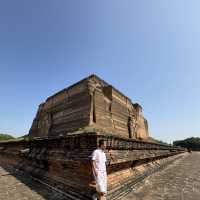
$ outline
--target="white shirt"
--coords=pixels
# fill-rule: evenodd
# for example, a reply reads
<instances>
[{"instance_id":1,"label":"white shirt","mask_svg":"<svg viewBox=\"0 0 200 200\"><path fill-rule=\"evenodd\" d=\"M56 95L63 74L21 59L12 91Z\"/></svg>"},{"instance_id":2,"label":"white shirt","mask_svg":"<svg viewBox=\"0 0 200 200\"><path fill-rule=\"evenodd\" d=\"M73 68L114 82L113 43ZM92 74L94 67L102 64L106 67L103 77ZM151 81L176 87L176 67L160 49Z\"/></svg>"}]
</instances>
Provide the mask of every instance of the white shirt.
<instances>
[{"instance_id":1,"label":"white shirt","mask_svg":"<svg viewBox=\"0 0 200 200\"><path fill-rule=\"evenodd\" d=\"M106 172L106 156L103 150L99 149L97 149L93 151L92 156L92 160L95 161L96 165L96 170L99 172Z\"/></svg>"}]
</instances>

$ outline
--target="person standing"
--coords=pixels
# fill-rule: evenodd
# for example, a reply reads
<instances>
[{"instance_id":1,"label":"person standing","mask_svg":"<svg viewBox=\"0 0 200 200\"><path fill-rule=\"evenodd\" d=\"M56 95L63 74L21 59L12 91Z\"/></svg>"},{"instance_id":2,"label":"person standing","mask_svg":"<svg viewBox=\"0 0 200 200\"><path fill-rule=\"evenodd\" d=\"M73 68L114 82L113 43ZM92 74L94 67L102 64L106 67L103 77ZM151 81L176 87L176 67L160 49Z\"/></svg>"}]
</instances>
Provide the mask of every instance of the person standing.
<instances>
[{"instance_id":1,"label":"person standing","mask_svg":"<svg viewBox=\"0 0 200 200\"><path fill-rule=\"evenodd\" d=\"M98 195L98 199L100 200L104 200L106 199L105 196L107 192L107 178L106 165L106 161L107 161L105 152L104 152L106 147L105 145L105 141L100 139L98 147L99 146L96 150L93 151L92 156L92 168L93 174L96 184L96 190ZM93 199L96 200L97 198L97 197L93 195Z\"/></svg>"}]
</instances>

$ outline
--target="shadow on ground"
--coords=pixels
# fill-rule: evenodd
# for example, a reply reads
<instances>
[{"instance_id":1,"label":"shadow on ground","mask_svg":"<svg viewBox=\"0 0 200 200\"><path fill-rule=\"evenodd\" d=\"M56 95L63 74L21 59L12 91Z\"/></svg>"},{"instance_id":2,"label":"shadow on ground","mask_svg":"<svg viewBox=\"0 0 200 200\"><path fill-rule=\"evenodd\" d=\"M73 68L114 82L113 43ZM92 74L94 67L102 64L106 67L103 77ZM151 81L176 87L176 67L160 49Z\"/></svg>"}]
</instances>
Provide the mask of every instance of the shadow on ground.
<instances>
[{"instance_id":1,"label":"shadow on ground","mask_svg":"<svg viewBox=\"0 0 200 200\"><path fill-rule=\"evenodd\" d=\"M12 167L8 166L0 166L0 200L52 200L68 200L70 199L60 193L57 192L45 185L35 180L30 176Z\"/></svg>"}]
</instances>

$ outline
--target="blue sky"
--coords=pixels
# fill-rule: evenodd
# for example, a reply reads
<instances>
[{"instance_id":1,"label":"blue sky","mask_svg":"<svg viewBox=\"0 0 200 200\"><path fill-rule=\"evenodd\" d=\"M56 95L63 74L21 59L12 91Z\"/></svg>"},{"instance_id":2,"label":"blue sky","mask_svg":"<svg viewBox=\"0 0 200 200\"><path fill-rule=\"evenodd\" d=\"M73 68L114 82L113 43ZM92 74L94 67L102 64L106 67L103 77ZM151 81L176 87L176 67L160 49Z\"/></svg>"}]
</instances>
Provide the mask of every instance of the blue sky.
<instances>
[{"instance_id":1,"label":"blue sky","mask_svg":"<svg viewBox=\"0 0 200 200\"><path fill-rule=\"evenodd\" d=\"M123 0L104 0L98 1L80 0L36 0L32 1L26 0L0 0L0 132L8 133L18 136L27 133L37 110L38 104L54 93L91 74L95 73L120 90L135 102L139 102L143 107L145 115L149 122L150 132L153 137L169 142L177 139L181 139L192 136L200 136L199 120L200 116L200 66L200 5L200 1L172 0L165 1L155 0Z\"/></svg>"}]
</instances>

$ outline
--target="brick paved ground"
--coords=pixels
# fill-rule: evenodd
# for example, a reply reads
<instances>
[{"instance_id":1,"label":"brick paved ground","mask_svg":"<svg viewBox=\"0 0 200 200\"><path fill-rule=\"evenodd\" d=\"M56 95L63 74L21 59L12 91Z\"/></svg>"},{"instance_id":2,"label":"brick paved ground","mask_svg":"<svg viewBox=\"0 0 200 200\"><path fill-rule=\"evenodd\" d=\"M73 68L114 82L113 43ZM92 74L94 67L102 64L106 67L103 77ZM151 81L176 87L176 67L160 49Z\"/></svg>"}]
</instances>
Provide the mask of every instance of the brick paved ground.
<instances>
[{"instance_id":1,"label":"brick paved ground","mask_svg":"<svg viewBox=\"0 0 200 200\"><path fill-rule=\"evenodd\" d=\"M142 184L128 195L122 200L200 200L200 152L192 153L190 156L189 154L181 159L176 161L171 165L170 165L162 171L155 174L149 177L143 181L143 186Z\"/></svg>"},{"instance_id":2,"label":"brick paved ground","mask_svg":"<svg viewBox=\"0 0 200 200\"><path fill-rule=\"evenodd\" d=\"M128 195L122 200L200 200L200 152L198 153L192 153L190 156L189 154L181 159L176 161L171 165L170 165L162 171L155 174L149 177L144 181L140 183L140 187L138 187ZM23 175L15 171L10 170L8 171L1 167L0 168L0 200L62 200L67 199L60 194L31 179L30 177Z\"/></svg>"},{"instance_id":3,"label":"brick paved ground","mask_svg":"<svg viewBox=\"0 0 200 200\"><path fill-rule=\"evenodd\" d=\"M6 170L4 168L0 167L0 200L65 200L65 199L61 194L54 191L32 179L30 177L20 173L12 169Z\"/></svg>"}]
</instances>

